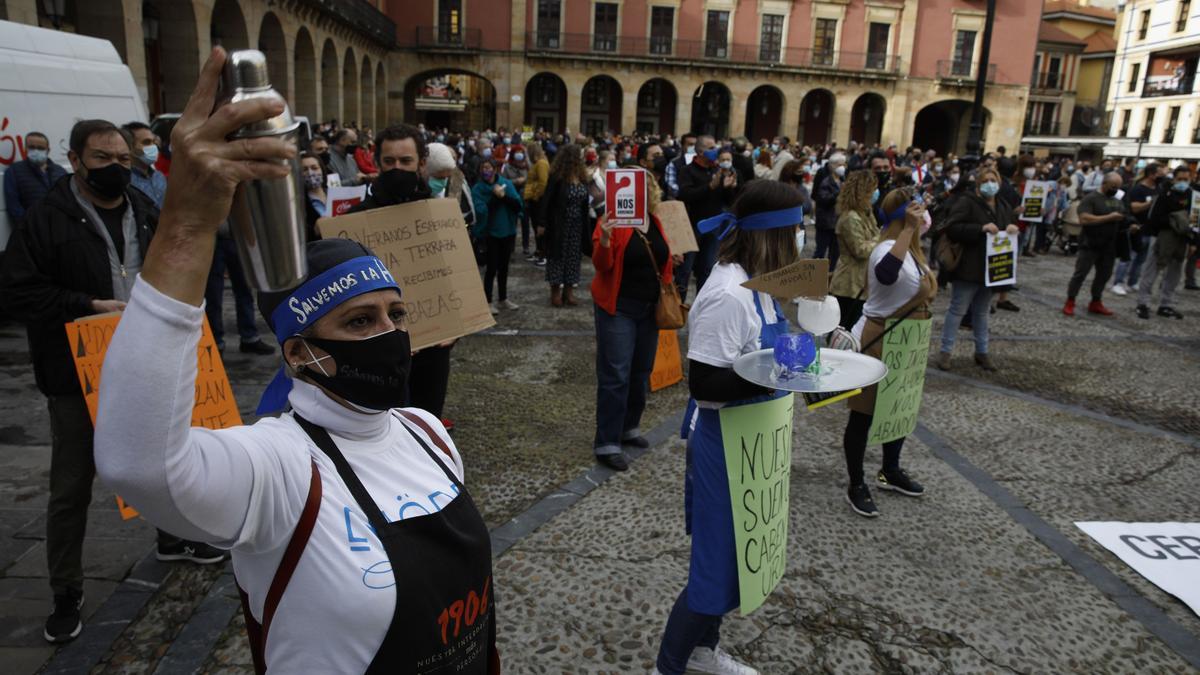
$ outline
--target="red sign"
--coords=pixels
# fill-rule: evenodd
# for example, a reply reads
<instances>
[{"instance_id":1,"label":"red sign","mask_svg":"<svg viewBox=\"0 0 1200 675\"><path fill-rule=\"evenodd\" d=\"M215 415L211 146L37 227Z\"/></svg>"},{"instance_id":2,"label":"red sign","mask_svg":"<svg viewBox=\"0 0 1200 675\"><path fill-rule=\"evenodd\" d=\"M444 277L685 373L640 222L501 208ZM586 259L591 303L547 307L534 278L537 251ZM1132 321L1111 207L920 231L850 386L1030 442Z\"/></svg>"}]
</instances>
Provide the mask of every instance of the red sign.
<instances>
[{"instance_id":1,"label":"red sign","mask_svg":"<svg viewBox=\"0 0 1200 675\"><path fill-rule=\"evenodd\" d=\"M643 227L648 225L648 216L646 172L640 169L610 169L605 173L606 191L606 211L609 223L616 227Z\"/></svg>"},{"instance_id":2,"label":"red sign","mask_svg":"<svg viewBox=\"0 0 1200 675\"><path fill-rule=\"evenodd\" d=\"M328 203L328 216L332 217L342 215L365 198L366 186L361 185L352 187L334 187L329 189L327 197Z\"/></svg>"}]
</instances>

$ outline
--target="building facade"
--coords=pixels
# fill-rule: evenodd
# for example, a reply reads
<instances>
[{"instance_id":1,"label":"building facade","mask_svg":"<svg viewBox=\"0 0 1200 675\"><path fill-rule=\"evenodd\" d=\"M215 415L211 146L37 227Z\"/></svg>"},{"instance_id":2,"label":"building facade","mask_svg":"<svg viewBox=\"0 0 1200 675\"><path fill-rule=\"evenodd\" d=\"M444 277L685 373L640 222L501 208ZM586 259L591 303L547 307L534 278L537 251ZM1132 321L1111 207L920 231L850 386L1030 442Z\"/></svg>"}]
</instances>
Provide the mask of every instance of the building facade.
<instances>
[{"instance_id":1,"label":"building facade","mask_svg":"<svg viewBox=\"0 0 1200 675\"><path fill-rule=\"evenodd\" d=\"M1111 142L1105 147L1106 154L1129 157L1144 156L1168 159L1200 159L1200 89L1197 85L1197 65L1200 60L1200 4L1184 0L1130 0L1125 6L1119 23L1116 54L1112 79L1108 94L1109 106L1113 113L1110 129Z\"/></svg>"},{"instance_id":2,"label":"building facade","mask_svg":"<svg viewBox=\"0 0 1200 675\"><path fill-rule=\"evenodd\" d=\"M372 126L388 121L389 60L394 54L396 26L381 10L387 8L384 0L117 0L0 0L0 19L75 32L111 41L132 73L152 115L182 111L201 67L215 44L231 49L255 47L266 53L274 87L286 96L295 112L313 120L338 119Z\"/></svg>"},{"instance_id":3,"label":"building facade","mask_svg":"<svg viewBox=\"0 0 1200 675\"><path fill-rule=\"evenodd\" d=\"M805 143L888 142L962 153L965 143L985 19L984 0L413 0L386 8L398 27L399 58L394 59L389 103L393 113L434 126L460 127L457 111L435 110L416 102L429 81L455 74L485 79L491 97L474 105L492 114L491 126L513 128L524 126L591 133L644 131L680 134L690 130L722 136L744 135L753 140L784 134ZM1037 37L1028 30L1030 17L1040 17L1041 1L1014 0L999 4L987 80L985 135L987 144L1016 146L1020 139Z\"/></svg>"}]
</instances>

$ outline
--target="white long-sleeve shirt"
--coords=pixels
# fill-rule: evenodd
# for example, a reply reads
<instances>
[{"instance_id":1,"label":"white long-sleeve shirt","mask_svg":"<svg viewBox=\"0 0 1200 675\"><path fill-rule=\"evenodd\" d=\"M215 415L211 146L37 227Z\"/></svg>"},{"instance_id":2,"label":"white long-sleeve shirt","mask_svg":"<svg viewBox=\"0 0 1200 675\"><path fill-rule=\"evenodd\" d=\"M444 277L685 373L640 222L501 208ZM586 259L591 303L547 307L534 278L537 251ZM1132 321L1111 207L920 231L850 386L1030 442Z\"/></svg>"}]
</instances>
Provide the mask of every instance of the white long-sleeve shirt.
<instances>
[{"instance_id":1,"label":"white long-sleeve shirt","mask_svg":"<svg viewBox=\"0 0 1200 675\"><path fill-rule=\"evenodd\" d=\"M99 476L157 527L177 535L231 549L236 578L247 593L254 616L261 620L266 593L306 501L311 477L310 458L317 463L324 493L315 528L275 615L268 638L265 660L271 672L362 673L386 635L396 602L395 579L382 546L329 458L314 445L290 414L220 431L190 427L203 309L168 298L139 277L104 361L94 456ZM441 510L457 496L458 490L392 413L362 414L334 402L318 388L297 380L289 400L295 412L328 431L384 515L391 519L412 518ZM462 480L462 459L438 420L424 411L415 410L452 450L451 470ZM413 429L442 458L431 438Z\"/></svg>"}]
</instances>

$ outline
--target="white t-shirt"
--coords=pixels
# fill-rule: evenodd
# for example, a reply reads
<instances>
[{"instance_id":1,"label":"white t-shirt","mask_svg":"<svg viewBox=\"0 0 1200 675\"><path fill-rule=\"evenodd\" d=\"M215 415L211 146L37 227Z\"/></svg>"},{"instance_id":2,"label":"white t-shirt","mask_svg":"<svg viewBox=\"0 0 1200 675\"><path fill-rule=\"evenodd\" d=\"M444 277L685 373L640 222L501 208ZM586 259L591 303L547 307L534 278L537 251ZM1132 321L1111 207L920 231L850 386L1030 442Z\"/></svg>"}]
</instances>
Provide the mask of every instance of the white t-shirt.
<instances>
[{"instance_id":1,"label":"white t-shirt","mask_svg":"<svg viewBox=\"0 0 1200 675\"><path fill-rule=\"evenodd\" d=\"M729 368L740 355L759 350L762 322L755 307L754 296L758 294L763 312L768 321L778 321L770 295L750 290L740 285L750 278L741 266L735 263L714 265L711 273L691 307L688 319L688 349L687 358L719 368ZM720 408L721 403L697 401L699 407Z\"/></svg>"},{"instance_id":2,"label":"white t-shirt","mask_svg":"<svg viewBox=\"0 0 1200 675\"><path fill-rule=\"evenodd\" d=\"M910 301L919 292L922 274L911 252L907 252L898 277L893 284L887 285L880 283L876 276L875 268L890 252L896 240L885 240L876 245L869 258L868 269L868 294L863 309L863 313L852 329L854 336L860 340L868 317L883 319L890 316Z\"/></svg>"},{"instance_id":3,"label":"white t-shirt","mask_svg":"<svg viewBox=\"0 0 1200 675\"><path fill-rule=\"evenodd\" d=\"M289 414L230 429L214 430L190 427L195 377L195 358L204 310L167 297L139 278L105 358L95 445L97 469L102 479L155 525L174 534L232 549L233 565L255 617L261 620L266 593L303 509L311 479L310 457L318 466L322 484L322 500L315 527L276 612L267 641L266 659L271 672L362 673L386 635L398 597L385 550L332 463ZM392 413L362 414L338 405L316 387L297 381L289 399L296 413L327 430L383 514L392 520L418 517L441 510L459 494L453 483ZM451 460L418 428L413 429L462 482L462 460L438 419L428 413L413 409L451 450Z\"/></svg>"}]
</instances>

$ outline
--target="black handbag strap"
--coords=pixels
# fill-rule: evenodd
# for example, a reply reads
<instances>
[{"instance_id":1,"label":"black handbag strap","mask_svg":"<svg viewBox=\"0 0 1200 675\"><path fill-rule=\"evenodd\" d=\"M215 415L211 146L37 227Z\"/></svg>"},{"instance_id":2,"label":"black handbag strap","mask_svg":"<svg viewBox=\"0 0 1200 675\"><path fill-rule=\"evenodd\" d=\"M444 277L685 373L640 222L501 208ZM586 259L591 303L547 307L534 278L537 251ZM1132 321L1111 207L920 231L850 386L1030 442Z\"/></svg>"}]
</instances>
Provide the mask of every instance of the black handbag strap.
<instances>
[{"instance_id":1,"label":"black handbag strap","mask_svg":"<svg viewBox=\"0 0 1200 675\"><path fill-rule=\"evenodd\" d=\"M650 257L655 274L660 284L662 283L662 276L655 256L651 245L647 237L638 229L634 229L634 231L641 239L645 245L648 253Z\"/></svg>"}]
</instances>

